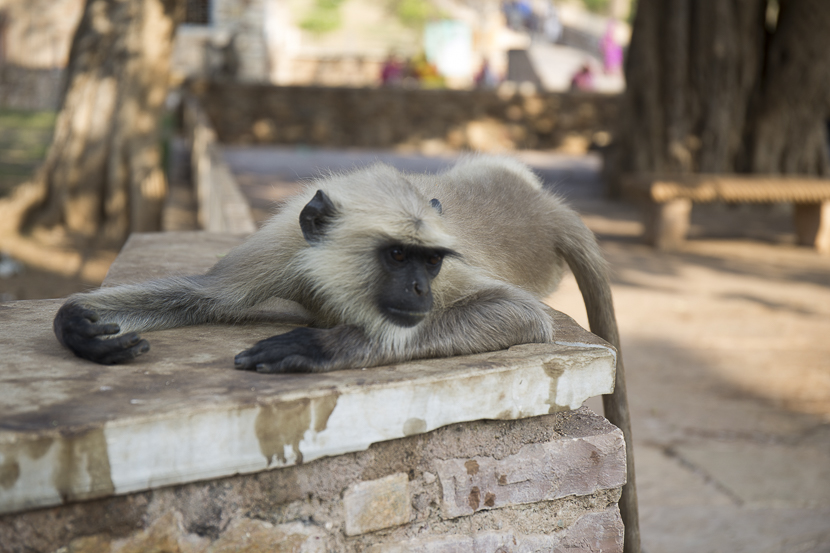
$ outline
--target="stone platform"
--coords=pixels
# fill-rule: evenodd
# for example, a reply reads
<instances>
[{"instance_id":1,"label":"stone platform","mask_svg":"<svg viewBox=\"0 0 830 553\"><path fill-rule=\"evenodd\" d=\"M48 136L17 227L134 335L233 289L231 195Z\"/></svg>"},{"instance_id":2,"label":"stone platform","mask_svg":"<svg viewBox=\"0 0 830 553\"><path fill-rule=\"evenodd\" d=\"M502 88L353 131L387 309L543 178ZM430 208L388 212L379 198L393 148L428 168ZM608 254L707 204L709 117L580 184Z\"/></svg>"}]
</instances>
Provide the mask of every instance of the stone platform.
<instances>
[{"instance_id":1,"label":"stone platform","mask_svg":"<svg viewBox=\"0 0 830 553\"><path fill-rule=\"evenodd\" d=\"M616 504L626 475L623 435L604 419L579 406L586 398L609 392L613 384L615 351L562 314L554 314L559 332L554 343L516 346L506 351L317 375L262 375L232 370L233 355L256 341L291 328L272 321L300 322L303 310L287 303L263 306L257 323L237 326L208 325L146 334L152 351L130 364L108 368L79 360L60 347L51 332L51 320L61 301L18 301L1 305L0 368L0 551L109 550L220 551L264 546L277 551L496 551L548 550L558 547L586 551L622 551L622 526ZM204 233L134 234L111 270L104 285L204 271L240 239Z\"/></svg>"}]
</instances>

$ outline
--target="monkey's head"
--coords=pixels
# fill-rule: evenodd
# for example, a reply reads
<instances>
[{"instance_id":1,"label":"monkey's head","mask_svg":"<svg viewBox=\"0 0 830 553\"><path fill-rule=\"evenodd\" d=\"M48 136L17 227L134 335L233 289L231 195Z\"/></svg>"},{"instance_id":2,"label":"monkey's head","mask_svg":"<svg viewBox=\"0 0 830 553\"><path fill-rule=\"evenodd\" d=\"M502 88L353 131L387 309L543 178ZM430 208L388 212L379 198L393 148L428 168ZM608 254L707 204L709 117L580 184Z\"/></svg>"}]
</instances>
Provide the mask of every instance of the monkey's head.
<instances>
[{"instance_id":1,"label":"monkey's head","mask_svg":"<svg viewBox=\"0 0 830 553\"><path fill-rule=\"evenodd\" d=\"M426 198L399 173L390 167L379 165L344 178L328 180L304 206L299 216L300 228L309 247L303 252L306 259L303 263L331 322L361 325L369 330L386 322L401 327L413 327L427 317L434 304L433 286L446 257L457 255L453 248L454 240L444 227L440 200Z\"/></svg>"}]
</instances>

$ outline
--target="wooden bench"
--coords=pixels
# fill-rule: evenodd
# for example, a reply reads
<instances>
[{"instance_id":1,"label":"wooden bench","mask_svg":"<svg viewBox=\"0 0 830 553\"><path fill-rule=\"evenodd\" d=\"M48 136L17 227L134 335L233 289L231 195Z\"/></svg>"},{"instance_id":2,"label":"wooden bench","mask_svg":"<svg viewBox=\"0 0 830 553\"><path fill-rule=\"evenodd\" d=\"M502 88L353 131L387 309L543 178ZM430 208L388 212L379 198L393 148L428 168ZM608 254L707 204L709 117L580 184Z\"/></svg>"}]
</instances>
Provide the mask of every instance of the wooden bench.
<instances>
[{"instance_id":1,"label":"wooden bench","mask_svg":"<svg viewBox=\"0 0 830 553\"><path fill-rule=\"evenodd\" d=\"M626 176L622 181L624 194L628 197L641 200L645 205L645 239L660 250L678 249L685 240L689 224L692 203L777 203L790 202L794 204L794 221L798 244L811 246L821 253L830 253L830 180L817 178L791 176L698 174L661 176L642 174Z\"/></svg>"}]
</instances>

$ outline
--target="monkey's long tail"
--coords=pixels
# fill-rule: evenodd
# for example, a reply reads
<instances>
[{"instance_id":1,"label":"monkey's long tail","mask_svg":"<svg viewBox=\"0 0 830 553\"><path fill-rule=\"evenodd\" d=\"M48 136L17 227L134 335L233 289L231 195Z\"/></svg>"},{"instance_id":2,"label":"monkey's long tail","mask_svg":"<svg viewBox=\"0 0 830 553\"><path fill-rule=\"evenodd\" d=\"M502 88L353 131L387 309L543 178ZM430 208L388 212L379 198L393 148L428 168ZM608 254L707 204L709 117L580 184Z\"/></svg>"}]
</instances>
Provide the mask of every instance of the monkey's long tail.
<instances>
[{"instance_id":1,"label":"monkey's long tail","mask_svg":"<svg viewBox=\"0 0 830 553\"><path fill-rule=\"evenodd\" d=\"M618 350L614 393L603 395L604 416L613 424L622 430L625 440L627 463L627 482L623 488L620 504L621 515L625 528L624 553L640 553L640 540L638 506L634 466L633 444L625 378L619 335L608 276L606 263L592 233L580 220L570 227L577 230L575 236L564 236L560 251L574 274L585 304L591 332L606 340Z\"/></svg>"}]
</instances>

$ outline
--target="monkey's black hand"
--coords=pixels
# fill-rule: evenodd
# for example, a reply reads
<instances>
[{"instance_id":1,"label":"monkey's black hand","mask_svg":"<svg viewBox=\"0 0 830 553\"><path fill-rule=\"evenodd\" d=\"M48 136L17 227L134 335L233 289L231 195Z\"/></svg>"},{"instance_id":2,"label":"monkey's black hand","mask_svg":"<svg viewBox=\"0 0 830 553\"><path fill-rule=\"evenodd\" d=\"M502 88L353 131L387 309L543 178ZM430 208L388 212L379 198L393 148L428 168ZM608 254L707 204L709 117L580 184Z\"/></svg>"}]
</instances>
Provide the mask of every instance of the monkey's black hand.
<instances>
[{"instance_id":1,"label":"monkey's black hand","mask_svg":"<svg viewBox=\"0 0 830 553\"><path fill-rule=\"evenodd\" d=\"M55 334L61 344L68 348L77 356L86 359L102 364L112 364L123 363L149 351L149 344L135 333L130 333L114 338L102 338L100 337L116 334L120 331L119 325L114 323L98 323L99 317L97 313L80 305L68 303L62 306L56 315L53 326Z\"/></svg>"},{"instance_id":2,"label":"monkey's black hand","mask_svg":"<svg viewBox=\"0 0 830 553\"><path fill-rule=\"evenodd\" d=\"M235 356L235 368L239 370L255 370L262 373L286 373L323 372L331 369L332 356L326 353L323 341L325 335L332 330L306 328L297 328L289 332L262 340L250 348Z\"/></svg>"}]
</instances>

